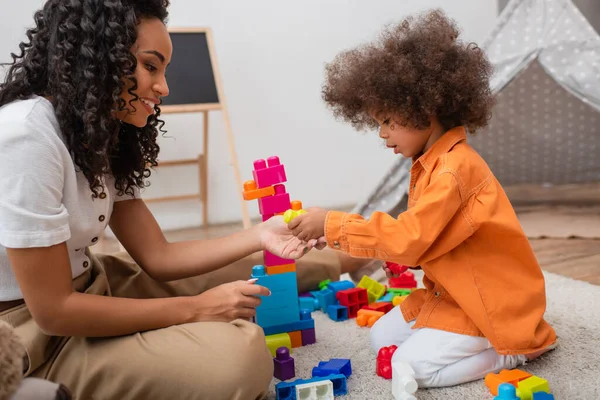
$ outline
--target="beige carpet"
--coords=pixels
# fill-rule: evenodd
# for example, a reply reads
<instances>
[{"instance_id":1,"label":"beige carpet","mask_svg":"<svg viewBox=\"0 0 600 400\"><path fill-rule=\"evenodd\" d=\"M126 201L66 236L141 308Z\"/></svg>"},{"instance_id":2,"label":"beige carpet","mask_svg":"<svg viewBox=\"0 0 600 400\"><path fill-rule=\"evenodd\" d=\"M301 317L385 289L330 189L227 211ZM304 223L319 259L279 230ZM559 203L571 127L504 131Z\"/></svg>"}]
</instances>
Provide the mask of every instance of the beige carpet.
<instances>
[{"instance_id":1,"label":"beige carpet","mask_svg":"<svg viewBox=\"0 0 600 400\"><path fill-rule=\"evenodd\" d=\"M522 368L549 381L550 386L557 400L600 400L600 287L583 282L576 281L546 272L548 299L547 319L555 328L559 336L559 348ZM354 372L348 380L348 394L344 399L393 399L391 392L391 382L375 375L375 354L369 347L368 328L359 328L353 320L334 322L321 312L316 312L312 314L316 322L317 344L295 349L292 355L295 359L297 378L309 378L313 367L320 361L332 358L350 358ZM493 399L482 380L458 386L441 389L420 390L416 393L417 399L462 400L472 400ZM269 399L275 399L274 385L279 381L274 378Z\"/></svg>"}]
</instances>

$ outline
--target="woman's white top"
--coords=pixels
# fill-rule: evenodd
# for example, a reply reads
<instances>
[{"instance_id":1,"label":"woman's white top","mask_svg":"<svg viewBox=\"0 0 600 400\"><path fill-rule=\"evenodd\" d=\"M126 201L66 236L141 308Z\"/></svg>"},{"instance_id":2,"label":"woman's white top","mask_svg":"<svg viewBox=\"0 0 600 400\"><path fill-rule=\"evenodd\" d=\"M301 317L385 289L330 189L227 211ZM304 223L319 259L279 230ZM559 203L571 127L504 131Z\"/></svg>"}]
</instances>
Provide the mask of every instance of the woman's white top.
<instances>
[{"instance_id":1,"label":"woman's white top","mask_svg":"<svg viewBox=\"0 0 600 400\"><path fill-rule=\"evenodd\" d=\"M94 199L87 180L75 166L62 135L52 104L46 98L35 96L26 100L15 101L0 108L0 301L16 300L23 297L16 281L5 248L23 248L46 247L66 242L71 265L72 277L77 277L91 266L85 250L96 243L109 222L115 201L133 199L128 195L117 197L113 177L107 177L104 182L106 186L105 194ZM139 192L136 188L134 197L139 197Z\"/></svg>"}]
</instances>

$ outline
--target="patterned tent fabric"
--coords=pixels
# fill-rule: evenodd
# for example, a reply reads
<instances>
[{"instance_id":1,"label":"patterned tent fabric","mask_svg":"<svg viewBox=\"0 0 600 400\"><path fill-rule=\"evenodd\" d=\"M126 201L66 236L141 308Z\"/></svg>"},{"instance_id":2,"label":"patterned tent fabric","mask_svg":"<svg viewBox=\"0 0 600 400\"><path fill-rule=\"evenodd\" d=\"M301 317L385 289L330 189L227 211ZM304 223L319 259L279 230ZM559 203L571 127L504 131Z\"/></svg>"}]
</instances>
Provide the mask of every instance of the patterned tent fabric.
<instances>
[{"instance_id":1,"label":"patterned tent fabric","mask_svg":"<svg viewBox=\"0 0 600 400\"><path fill-rule=\"evenodd\" d=\"M490 86L498 101L489 125L469 138L469 142L484 158L503 185L527 183L540 184L562 184L600 181L600 44L600 36L571 0L511 0L499 16L499 22L482 46L495 67ZM375 210L392 213L405 206L411 161L400 158L371 192L353 211L368 217ZM595 11L600 17L600 0Z\"/></svg>"}]
</instances>

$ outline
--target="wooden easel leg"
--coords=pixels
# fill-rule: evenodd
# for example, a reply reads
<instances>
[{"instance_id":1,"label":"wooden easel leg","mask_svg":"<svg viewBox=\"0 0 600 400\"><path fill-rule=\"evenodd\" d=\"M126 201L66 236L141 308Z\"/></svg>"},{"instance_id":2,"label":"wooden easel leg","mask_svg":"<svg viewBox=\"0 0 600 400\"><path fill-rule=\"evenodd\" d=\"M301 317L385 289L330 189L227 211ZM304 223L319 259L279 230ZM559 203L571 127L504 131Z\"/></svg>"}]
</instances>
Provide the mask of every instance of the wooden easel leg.
<instances>
[{"instance_id":1,"label":"wooden easel leg","mask_svg":"<svg viewBox=\"0 0 600 400\"><path fill-rule=\"evenodd\" d=\"M208 132L209 116L208 111L204 111L203 114L204 121L203 126L203 155L199 159L200 163L199 167L200 167L199 175L200 179L199 186L201 193L202 211L203 213L202 226L205 227L208 225Z\"/></svg>"}]
</instances>

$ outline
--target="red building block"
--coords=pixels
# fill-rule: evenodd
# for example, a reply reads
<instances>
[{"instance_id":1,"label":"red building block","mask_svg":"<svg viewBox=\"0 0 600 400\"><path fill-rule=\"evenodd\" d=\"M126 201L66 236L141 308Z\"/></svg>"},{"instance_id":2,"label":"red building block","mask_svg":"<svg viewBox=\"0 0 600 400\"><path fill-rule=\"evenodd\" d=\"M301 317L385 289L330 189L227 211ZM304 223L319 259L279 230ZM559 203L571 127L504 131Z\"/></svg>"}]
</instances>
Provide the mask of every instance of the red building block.
<instances>
[{"instance_id":1,"label":"red building block","mask_svg":"<svg viewBox=\"0 0 600 400\"><path fill-rule=\"evenodd\" d=\"M414 273L407 271L397 277L389 279L389 286L392 288L417 288L417 282L414 277Z\"/></svg>"},{"instance_id":2,"label":"red building block","mask_svg":"<svg viewBox=\"0 0 600 400\"><path fill-rule=\"evenodd\" d=\"M368 305L368 306L361 307L364 309L383 312L384 314L390 311L393 307L392 303L390 302L377 302L369 304Z\"/></svg>"},{"instance_id":3,"label":"red building block","mask_svg":"<svg viewBox=\"0 0 600 400\"><path fill-rule=\"evenodd\" d=\"M264 262L264 266L267 267L274 266L291 264L295 263L295 260L291 259L284 259L277 256L273 254L266 250L264 252L263 250Z\"/></svg>"},{"instance_id":4,"label":"red building block","mask_svg":"<svg viewBox=\"0 0 600 400\"><path fill-rule=\"evenodd\" d=\"M398 275L403 273L408 270L408 266L398 264L390 262L385 262L386 267L394 274Z\"/></svg>"},{"instance_id":5,"label":"red building block","mask_svg":"<svg viewBox=\"0 0 600 400\"><path fill-rule=\"evenodd\" d=\"M392 379L392 368L391 363L392 357L397 348L396 344L391 346L383 347L379 349L376 362L376 371L377 375L382 377L386 379Z\"/></svg>"},{"instance_id":6,"label":"red building block","mask_svg":"<svg viewBox=\"0 0 600 400\"><path fill-rule=\"evenodd\" d=\"M281 184L274 185L275 195L258 199L259 209L261 215L269 214L273 214L284 213L291 207L290 196L285 190L285 186Z\"/></svg>"},{"instance_id":7,"label":"red building block","mask_svg":"<svg viewBox=\"0 0 600 400\"><path fill-rule=\"evenodd\" d=\"M341 290L336 293L336 298L340 304L348 308L348 318L355 318L357 314L360 309L368 304L368 297L367 290L363 288L350 288L352 289Z\"/></svg>"},{"instance_id":8,"label":"red building block","mask_svg":"<svg viewBox=\"0 0 600 400\"><path fill-rule=\"evenodd\" d=\"M254 161L254 167L253 174L254 180L257 184L258 188L263 188L286 182L287 180L284 167L280 162L279 157L274 156L268 158L266 162L262 159Z\"/></svg>"}]
</instances>

